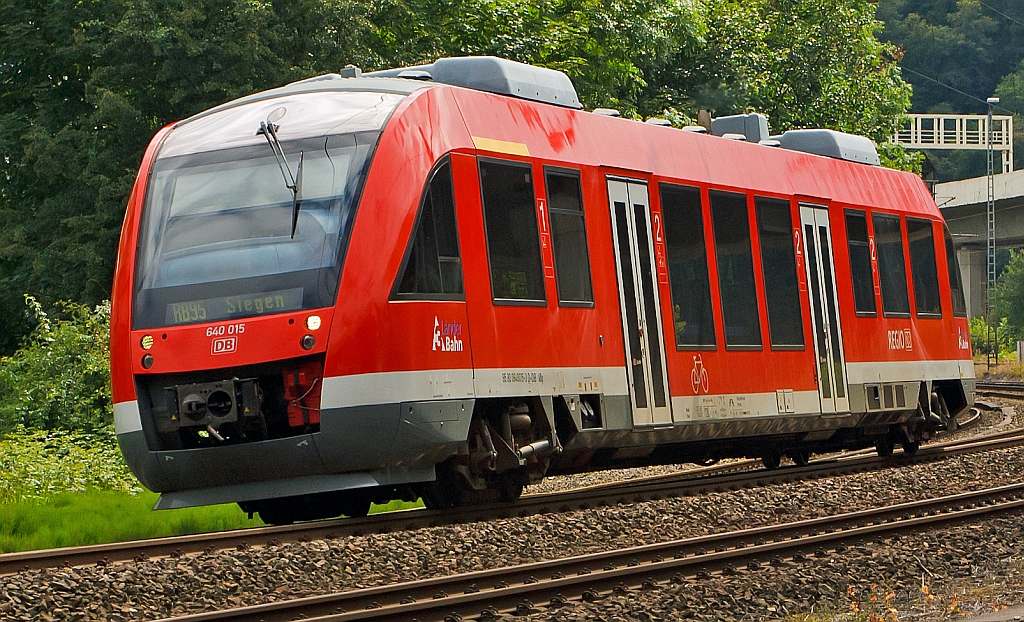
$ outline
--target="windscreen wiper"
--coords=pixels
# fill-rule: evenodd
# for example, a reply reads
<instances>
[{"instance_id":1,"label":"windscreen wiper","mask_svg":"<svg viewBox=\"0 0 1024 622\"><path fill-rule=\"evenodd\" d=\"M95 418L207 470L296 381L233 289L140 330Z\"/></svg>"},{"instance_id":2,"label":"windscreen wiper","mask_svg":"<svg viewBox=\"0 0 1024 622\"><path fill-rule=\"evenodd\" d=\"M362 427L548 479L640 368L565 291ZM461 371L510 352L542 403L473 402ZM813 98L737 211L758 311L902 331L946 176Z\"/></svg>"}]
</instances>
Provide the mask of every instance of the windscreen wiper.
<instances>
[{"instance_id":1,"label":"windscreen wiper","mask_svg":"<svg viewBox=\"0 0 1024 622\"><path fill-rule=\"evenodd\" d=\"M300 151L296 174L292 173L282 146L276 132L279 126L273 123L284 116L286 109L282 107L271 112L265 122L261 121L256 135L264 135L274 154L285 181L285 185L293 194L291 238L294 239L297 226L297 222L302 199L301 192L304 152Z\"/></svg>"}]
</instances>

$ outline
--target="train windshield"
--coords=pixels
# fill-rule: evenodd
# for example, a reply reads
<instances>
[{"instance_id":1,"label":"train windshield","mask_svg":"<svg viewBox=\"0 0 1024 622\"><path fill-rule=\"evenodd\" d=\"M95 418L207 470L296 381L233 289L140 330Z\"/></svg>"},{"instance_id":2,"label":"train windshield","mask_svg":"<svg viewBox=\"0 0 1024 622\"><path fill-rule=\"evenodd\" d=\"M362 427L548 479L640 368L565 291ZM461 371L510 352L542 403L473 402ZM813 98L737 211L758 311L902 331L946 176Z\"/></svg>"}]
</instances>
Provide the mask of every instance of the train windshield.
<instances>
[{"instance_id":1,"label":"train windshield","mask_svg":"<svg viewBox=\"0 0 1024 622\"><path fill-rule=\"evenodd\" d=\"M151 173L143 215L136 266L133 325L136 329L242 318L333 305L340 276L341 265L362 184L384 118L378 111L376 129L359 122L351 133L335 120L331 134L288 139L298 132L281 120L281 145L293 174L302 156L301 203L293 236L293 196L271 147L263 136L257 136L258 115L245 128L249 144L194 153L181 146L182 141L162 147ZM206 133L199 140L216 144ZM312 120L322 124L322 116Z\"/></svg>"}]
</instances>

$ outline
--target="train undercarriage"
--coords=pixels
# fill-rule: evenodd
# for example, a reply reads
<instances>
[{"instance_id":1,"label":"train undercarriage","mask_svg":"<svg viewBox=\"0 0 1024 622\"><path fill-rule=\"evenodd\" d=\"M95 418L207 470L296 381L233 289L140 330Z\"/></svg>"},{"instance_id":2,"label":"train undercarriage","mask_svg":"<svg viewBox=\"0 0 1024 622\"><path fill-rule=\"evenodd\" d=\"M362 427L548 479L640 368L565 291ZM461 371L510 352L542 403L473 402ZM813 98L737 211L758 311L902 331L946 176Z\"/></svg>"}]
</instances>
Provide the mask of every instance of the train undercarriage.
<instances>
[{"instance_id":1,"label":"train undercarriage","mask_svg":"<svg viewBox=\"0 0 1024 622\"><path fill-rule=\"evenodd\" d=\"M569 411L570 400L559 398L477 400L467 440L456 454L435 465L435 480L404 485L321 493L239 503L242 509L272 525L340 516L358 517L367 515L372 503L387 503L396 499L411 502L421 498L428 509L448 509L479 504L516 502L527 485L539 483L545 476L606 469L689 463L709 465L726 458L759 458L766 469L778 469L785 458L797 465L806 465L814 454L874 447L879 456L891 456L898 444L906 454L913 454L939 431L956 431L958 417L969 405L959 381L922 383L915 409L899 411L873 421L862 419L860 425L831 430L628 446L607 445L591 446L584 439L600 430L579 428Z\"/></svg>"}]
</instances>

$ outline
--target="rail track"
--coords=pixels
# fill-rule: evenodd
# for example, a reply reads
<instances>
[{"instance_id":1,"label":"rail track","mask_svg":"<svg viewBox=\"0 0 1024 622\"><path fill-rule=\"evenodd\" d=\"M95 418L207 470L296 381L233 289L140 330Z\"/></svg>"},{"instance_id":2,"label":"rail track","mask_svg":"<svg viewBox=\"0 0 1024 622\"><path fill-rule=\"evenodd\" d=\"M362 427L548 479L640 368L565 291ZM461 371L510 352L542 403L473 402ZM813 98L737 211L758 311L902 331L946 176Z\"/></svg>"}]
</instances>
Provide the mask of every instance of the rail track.
<instances>
[{"instance_id":1,"label":"rail track","mask_svg":"<svg viewBox=\"0 0 1024 622\"><path fill-rule=\"evenodd\" d=\"M1024 382L982 381L976 382L976 392L980 395L1013 399L1024 399Z\"/></svg>"},{"instance_id":2,"label":"rail track","mask_svg":"<svg viewBox=\"0 0 1024 622\"><path fill-rule=\"evenodd\" d=\"M804 563L808 550L821 557L869 538L878 538L970 519L1024 510L1024 483L1007 486L821 518L767 526L579 556L278 602L168 618L177 622L201 622L247 620L270 622L300 619L328 622L421 620L462 620L463 616L486 620L507 612L524 613L562 606L570 599L598 600L608 593L653 588L664 581L681 582L684 577L706 577L715 572L731 574L759 568L763 564L782 565Z\"/></svg>"},{"instance_id":3,"label":"rail track","mask_svg":"<svg viewBox=\"0 0 1024 622\"><path fill-rule=\"evenodd\" d=\"M395 512L356 519L340 519L283 526L255 528L126 542L0 554L0 575L30 569L112 562L265 544L312 540L370 533L384 533L457 523L465 523L638 502L744 488L874 470L900 465L940 460L954 456L1024 445L1024 428L999 433L931 444L910 455L899 453L883 458L863 452L854 452L837 458L817 460L804 467L793 466L771 471L754 468L758 461L750 460L649 478L636 479L561 492L525 496L515 504L497 504L460 508L453 512L418 510Z\"/></svg>"}]
</instances>

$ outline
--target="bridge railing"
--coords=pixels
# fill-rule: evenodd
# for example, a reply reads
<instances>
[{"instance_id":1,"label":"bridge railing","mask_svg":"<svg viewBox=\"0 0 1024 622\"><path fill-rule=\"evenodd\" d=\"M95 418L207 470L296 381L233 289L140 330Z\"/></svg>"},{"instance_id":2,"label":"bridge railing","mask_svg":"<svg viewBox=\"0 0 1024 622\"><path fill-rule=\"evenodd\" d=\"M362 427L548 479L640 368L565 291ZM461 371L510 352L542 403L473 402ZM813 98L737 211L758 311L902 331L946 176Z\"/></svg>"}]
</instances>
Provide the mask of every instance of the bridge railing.
<instances>
[{"instance_id":1,"label":"bridge railing","mask_svg":"<svg viewBox=\"0 0 1024 622\"><path fill-rule=\"evenodd\" d=\"M912 149L949 149L980 150L987 149L988 118L984 115L916 114L911 114L905 126L893 137L893 141ZM1008 115L994 115L992 122L992 148L1002 153L1002 172L1011 172L1013 165L1013 117Z\"/></svg>"}]
</instances>

